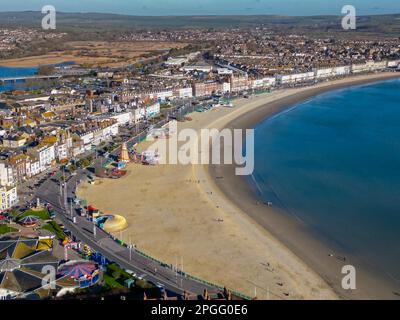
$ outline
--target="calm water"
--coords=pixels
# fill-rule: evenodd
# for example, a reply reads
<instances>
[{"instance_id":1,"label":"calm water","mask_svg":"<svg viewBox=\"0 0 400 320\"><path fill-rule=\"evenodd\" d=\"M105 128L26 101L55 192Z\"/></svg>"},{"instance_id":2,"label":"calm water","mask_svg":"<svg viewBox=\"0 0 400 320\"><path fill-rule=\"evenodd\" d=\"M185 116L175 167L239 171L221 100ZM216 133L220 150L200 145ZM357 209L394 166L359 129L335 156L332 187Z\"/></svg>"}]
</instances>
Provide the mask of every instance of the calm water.
<instances>
[{"instance_id":1,"label":"calm water","mask_svg":"<svg viewBox=\"0 0 400 320\"><path fill-rule=\"evenodd\" d=\"M38 68L24 68L4 67L0 66L0 78L5 77L24 76L28 76L35 75L37 72ZM0 91L4 91L16 89L23 88L23 81L20 81L15 84L9 82L0 85Z\"/></svg>"},{"instance_id":2,"label":"calm water","mask_svg":"<svg viewBox=\"0 0 400 320\"><path fill-rule=\"evenodd\" d=\"M256 155L254 177L266 200L271 200L305 222L313 229L344 248L350 253L361 257L363 261L389 275L394 279L400 279L400 80L394 80L339 90L317 96L259 124L256 128L255 139Z\"/></svg>"},{"instance_id":3,"label":"calm water","mask_svg":"<svg viewBox=\"0 0 400 320\"><path fill-rule=\"evenodd\" d=\"M25 76L29 76L37 74L38 70L38 67L25 68L9 67L0 66L0 78L4 77ZM0 92L3 91L18 89L26 89L26 86L24 86L24 81L19 81L16 83L17 84L8 82L4 84L0 85ZM53 66L58 67L63 67L70 66L75 64L75 62L71 61L67 61L58 64L54 64Z\"/></svg>"}]
</instances>

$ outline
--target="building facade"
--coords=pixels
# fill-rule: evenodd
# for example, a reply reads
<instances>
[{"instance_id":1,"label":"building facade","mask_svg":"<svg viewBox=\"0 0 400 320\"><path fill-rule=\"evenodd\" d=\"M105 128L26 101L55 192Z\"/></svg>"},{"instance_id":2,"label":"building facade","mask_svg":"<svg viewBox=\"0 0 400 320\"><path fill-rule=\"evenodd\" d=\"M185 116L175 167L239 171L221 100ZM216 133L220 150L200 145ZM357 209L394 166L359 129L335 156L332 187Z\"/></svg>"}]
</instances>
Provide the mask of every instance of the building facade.
<instances>
[{"instance_id":1,"label":"building facade","mask_svg":"<svg viewBox=\"0 0 400 320\"><path fill-rule=\"evenodd\" d=\"M8 210L18 203L17 187L7 187L3 186L1 187L0 188L0 211L4 211Z\"/></svg>"}]
</instances>

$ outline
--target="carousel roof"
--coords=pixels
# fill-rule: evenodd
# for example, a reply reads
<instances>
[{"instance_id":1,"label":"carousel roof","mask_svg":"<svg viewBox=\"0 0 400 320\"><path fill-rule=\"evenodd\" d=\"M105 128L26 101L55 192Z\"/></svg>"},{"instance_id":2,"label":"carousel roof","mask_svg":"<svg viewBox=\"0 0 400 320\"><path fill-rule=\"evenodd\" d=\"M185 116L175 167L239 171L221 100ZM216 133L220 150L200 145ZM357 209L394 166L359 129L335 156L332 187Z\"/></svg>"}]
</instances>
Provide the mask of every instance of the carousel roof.
<instances>
[{"instance_id":1,"label":"carousel roof","mask_svg":"<svg viewBox=\"0 0 400 320\"><path fill-rule=\"evenodd\" d=\"M88 262L84 261L86 262L75 262L71 264L67 264L63 266L59 269L59 272L64 276L68 276L72 278L73 279L79 279L84 277L89 278L91 277L93 273L97 268L95 264Z\"/></svg>"},{"instance_id":2,"label":"carousel roof","mask_svg":"<svg viewBox=\"0 0 400 320\"><path fill-rule=\"evenodd\" d=\"M15 292L16 294L32 292L43 287L42 280L44 276L42 271L45 266L53 266L57 271L58 263L58 259L53 256L50 251L46 250L41 251L37 250L39 239L26 239L22 238L12 239L8 239L2 239L0 242L0 289L4 289ZM57 281L56 287L61 288Z\"/></svg>"},{"instance_id":3,"label":"carousel roof","mask_svg":"<svg viewBox=\"0 0 400 320\"><path fill-rule=\"evenodd\" d=\"M33 216L30 215L25 217L18 221L20 222L20 223L29 225L34 224L36 224L37 223L39 219L37 217Z\"/></svg>"}]
</instances>

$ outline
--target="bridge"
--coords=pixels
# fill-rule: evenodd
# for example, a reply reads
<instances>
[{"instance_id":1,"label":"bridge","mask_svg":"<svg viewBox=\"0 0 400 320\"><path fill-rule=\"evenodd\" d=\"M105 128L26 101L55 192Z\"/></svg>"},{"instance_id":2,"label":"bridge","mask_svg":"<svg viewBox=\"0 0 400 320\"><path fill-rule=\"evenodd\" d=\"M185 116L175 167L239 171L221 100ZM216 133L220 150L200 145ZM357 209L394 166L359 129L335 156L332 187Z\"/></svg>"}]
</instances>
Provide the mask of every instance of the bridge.
<instances>
[{"instance_id":1,"label":"bridge","mask_svg":"<svg viewBox=\"0 0 400 320\"><path fill-rule=\"evenodd\" d=\"M32 76L23 76L5 77L0 77L0 83L11 82L23 81L30 80L39 80L43 79L45 80L54 79L58 79L62 77L61 75L34 75Z\"/></svg>"}]
</instances>

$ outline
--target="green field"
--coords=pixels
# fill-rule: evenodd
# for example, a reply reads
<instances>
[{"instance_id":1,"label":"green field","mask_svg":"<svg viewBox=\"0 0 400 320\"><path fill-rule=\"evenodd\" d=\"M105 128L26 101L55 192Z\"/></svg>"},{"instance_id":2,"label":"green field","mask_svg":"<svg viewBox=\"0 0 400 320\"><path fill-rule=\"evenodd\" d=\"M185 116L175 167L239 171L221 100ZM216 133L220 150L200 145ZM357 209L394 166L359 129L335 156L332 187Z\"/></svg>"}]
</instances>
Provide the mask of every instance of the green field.
<instances>
[{"instance_id":1,"label":"green field","mask_svg":"<svg viewBox=\"0 0 400 320\"><path fill-rule=\"evenodd\" d=\"M108 265L107 264L107 268L103 276L106 286L112 289L119 289L124 287L125 280L131 279L135 279L135 287L138 289L154 289L154 286L147 282L148 281L136 279L123 269L116 264L112 263Z\"/></svg>"},{"instance_id":2,"label":"green field","mask_svg":"<svg viewBox=\"0 0 400 320\"><path fill-rule=\"evenodd\" d=\"M118 282L111 276L105 273L104 275L103 273L103 279L107 287L109 287L111 289L120 289L125 287Z\"/></svg>"},{"instance_id":3,"label":"green field","mask_svg":"<svg viewBox=\"0 0 400 320\"><path fill-rule=\"evenodd\" d=\"M41 228L49 231L56 235L58 239L63 240L67 237L66 235L59 225L54 221L51 221Z\"/></svg>"},{"instance_id":4,"label":"green field","mask_svg":"<svg viewBox=\"0 0 400 320\"><path fill-rule=\"evenodd\" d=\"M16 229L5 224L0 224L0 235L3 235L9 233L18 231L18 229Z\"/></svg>"},{"instance_id":5,"label":"green field","mask_svg":"<svg viewBox=\"0 0 400 320\"><path fill-rule=\"evenodd\" d=\"M33 216L37 217L42 220L46 220L50 219L50 217L49 213L47 209L37 210L30 209L28 210L18 217L18 219L21 219L28 216Z\"/></svg>"}]
</instances>

